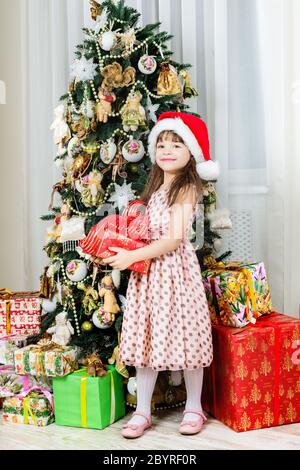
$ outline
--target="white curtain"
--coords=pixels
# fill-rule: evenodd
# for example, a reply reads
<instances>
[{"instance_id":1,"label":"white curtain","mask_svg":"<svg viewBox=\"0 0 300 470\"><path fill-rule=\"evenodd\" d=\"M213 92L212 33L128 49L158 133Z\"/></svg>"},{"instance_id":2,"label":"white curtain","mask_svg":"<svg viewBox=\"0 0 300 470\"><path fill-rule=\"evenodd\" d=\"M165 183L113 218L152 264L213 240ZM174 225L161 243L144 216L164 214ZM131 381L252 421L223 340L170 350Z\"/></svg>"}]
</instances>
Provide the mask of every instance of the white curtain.
<instances>
[{"instance_id":1,"label":"white curtain","mask_svg":"<svg viewBox=\"0 0 300 470\"><path fill-rule=\"evenodd\" d=\"M297 215L299 196L297 187L299 138L296 131L299 118L300 87L299 60L296 50L300 34L297 26L300 16L298 0L127 0L127 5L137 8L141 13L141 24L161 20L163 30L170 31L175 37L169 42L177 61L193 64L191 74L193 83L199 91L199 98L190 101L191 109L201 114L208 124L211 140L212 156L221 163L222 173L217 189L220 205L231 209L235 229L224 235L223 249L232 248L232 258L264 260L268 272L275 309L298 316L299 298L297 280L299 225ZM58 99L68 88L70 65L73 59L74 46L82 40L82 26L91 24L88 0L2 0L0 9L4 8L3 25L13 18L20 26L15 51L20 57L20 78L14 74L9 75L8 94L13 80L22 100L5 105L4 118L13 115L18 116L17 124L22 134L22 144L14 158L18 169L16 178L17 184L11 197L15 199L15 219L11 209L5 222L7 235L17 221L18 236L2 235L5 247L1 243L1 284L13 288L32 289L38 287L38 279L46 260L42 250L47 224L39 221L39 216L47 211L52 185L59 180L59 174L53 163L55 152L49 128ZM8 149L17 144L3 136ZM0 188L3 206L7 184ZM7 27L1 34L1 45L9 31ZM11 167L7 161L5 168L7 178ZM16 239L22 242L16 247ZM10 130L12 140L14 133Z\"/></svg>"}]
</instances>

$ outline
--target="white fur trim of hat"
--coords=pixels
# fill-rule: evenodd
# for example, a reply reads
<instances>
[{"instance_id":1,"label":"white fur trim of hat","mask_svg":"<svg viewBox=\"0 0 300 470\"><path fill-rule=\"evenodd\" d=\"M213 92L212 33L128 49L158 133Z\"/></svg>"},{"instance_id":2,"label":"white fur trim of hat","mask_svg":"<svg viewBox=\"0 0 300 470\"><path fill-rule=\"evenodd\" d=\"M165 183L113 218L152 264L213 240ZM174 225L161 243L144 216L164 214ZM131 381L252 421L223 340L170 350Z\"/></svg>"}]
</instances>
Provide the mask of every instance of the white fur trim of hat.
<instances>
[{"instance_id":1,"label":"white fur trim of hat","mask_svg":"<svg viewBox=\"0 0 300 470\"><path fill-rule=\"evenodd\" d=\"M165 131L174 131L177 135L181 137L186 146L188 147L196 162L197 171L201 179L206 180L216 180L220 172L219 164L210 159L209 148L209 143L207 129L205 123L198 117L186 113L176 112L167 112L162 114L150 133L148 139L148 150L152 162L155 163L156 149L157 140L160 134Z\"/></svg>"}]
</instances>

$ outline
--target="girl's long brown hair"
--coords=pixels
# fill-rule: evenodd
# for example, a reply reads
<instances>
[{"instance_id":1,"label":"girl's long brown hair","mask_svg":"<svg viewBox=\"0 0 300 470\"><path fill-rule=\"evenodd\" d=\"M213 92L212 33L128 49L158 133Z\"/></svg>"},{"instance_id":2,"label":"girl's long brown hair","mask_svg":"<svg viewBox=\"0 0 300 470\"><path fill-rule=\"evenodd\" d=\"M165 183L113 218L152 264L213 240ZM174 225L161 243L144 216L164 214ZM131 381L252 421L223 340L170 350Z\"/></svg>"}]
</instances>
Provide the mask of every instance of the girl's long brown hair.
<instances>
[{"instance_id":1,"label":"girl's long brown hair","mask_svg":"<svg viewBox=\"0 0 300 470\"><path fill-rule=\"evenodd\" d=\"M177 174L172 181L168 194L168 207L172 206L176 201L179 194L182 195L190 186L194 186L197 203L202 197L202 190L203 192L202 182L197 172L196 165L196 161L192 155L186 166L179 170ZM155 162L151 169L143 192L141 195L141 199L147 204L149 201L152 194L160 188L164 181L164 172ZM171 137L172 141L184 143L181 137L172 131L162 131L158 137L157 143Z\"/></svg>"}]
</instances>

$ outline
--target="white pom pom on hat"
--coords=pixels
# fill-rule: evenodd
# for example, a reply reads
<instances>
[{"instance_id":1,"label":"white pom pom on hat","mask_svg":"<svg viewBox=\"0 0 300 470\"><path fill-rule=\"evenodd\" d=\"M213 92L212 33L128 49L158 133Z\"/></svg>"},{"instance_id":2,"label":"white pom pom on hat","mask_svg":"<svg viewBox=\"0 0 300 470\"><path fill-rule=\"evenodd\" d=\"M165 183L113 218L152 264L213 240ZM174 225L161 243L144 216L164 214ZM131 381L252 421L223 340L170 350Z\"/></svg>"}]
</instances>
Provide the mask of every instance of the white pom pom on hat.
<instances>
[{"instance_id":1,"label":"white pom pom on hat","mask_svg":"<svg viewBox=\"0 0 300 470\"><path fill-rule=\"evenodd\" d=\"M212 161L210 157L210 149L208 131L205 122L200 118L191 114L180 112L166 112L161 114L157 122L150 132L148 140L149 146L149 154L152 162L155 163L156 147L158 137L162 131L173 131L179 136L180 136L185 144L189 149L196 162L197 171L201 179L209 181L217 179L220 173L219 163Z\"/></svg>"}]
</instances>

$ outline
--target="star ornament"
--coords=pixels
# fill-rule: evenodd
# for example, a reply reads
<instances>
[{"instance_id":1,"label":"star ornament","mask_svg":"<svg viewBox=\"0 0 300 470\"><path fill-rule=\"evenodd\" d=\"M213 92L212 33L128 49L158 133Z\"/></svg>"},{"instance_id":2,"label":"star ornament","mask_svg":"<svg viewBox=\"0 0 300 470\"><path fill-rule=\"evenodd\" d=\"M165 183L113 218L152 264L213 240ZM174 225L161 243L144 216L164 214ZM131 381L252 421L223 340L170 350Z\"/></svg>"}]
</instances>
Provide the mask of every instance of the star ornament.
<instances>
[{"instance_id":1,"label":"star ornament","mask_svg":"<svg viewBox=\"0 0 300 470\"><path fill-rule=\"evenodd\" d=\"M160 106L160 104L153 104L149 96L148 95L147 104L147 109L148 115L151 120L152 121L156 123L158 118L156 113L157 113Z\"/></svg>"},{"instance_id":2,"label":"star ornament","mask_svg":"<svg viewBox=\"0 0 300 470\"><path fill-rule=\"evenodd\" d=\"M132 184L132 183L127 184L124 182L122 186L115 184L115 189L114 193L110 197L109 201L113 203L115 207L118 207L119 211L120 211L128 205L129 201L130 201L135 198L135 191L131 188Z\"/></svg>"},{"instance_id":3,"label":"star ornament","mask_svg":"<svg viewBox=\"0 0 300 470\"><path fill-rule=\"evenodd\" d=\"M93 80L94 78L97 74L96 69L98 68L98 64L94 64L92 59L86 59L84 56L79 59L76 59L73 63L71 67L71 79L75 79L79 82L82 81Z\"/></svg>"}]
</instances>

